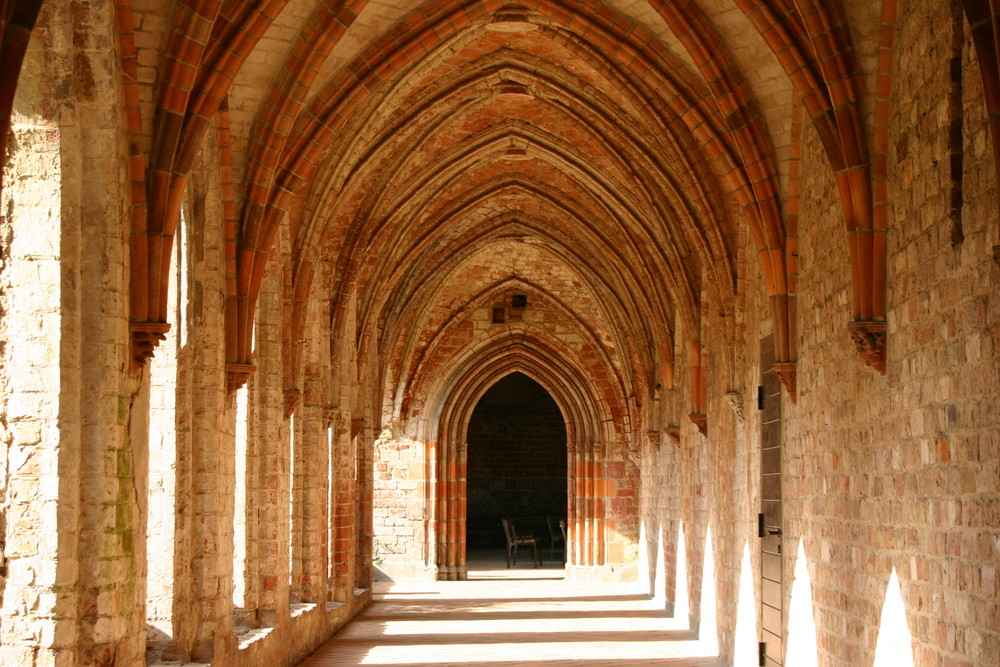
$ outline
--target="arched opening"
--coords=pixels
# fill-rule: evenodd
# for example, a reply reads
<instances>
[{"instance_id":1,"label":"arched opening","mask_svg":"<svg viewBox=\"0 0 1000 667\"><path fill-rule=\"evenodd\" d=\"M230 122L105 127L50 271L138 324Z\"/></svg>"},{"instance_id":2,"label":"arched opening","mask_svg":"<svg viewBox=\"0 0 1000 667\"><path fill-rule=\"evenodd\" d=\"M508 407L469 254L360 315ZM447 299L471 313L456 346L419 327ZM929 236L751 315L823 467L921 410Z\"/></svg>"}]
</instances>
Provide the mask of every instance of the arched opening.
<instances>
[{"instance_id":1,"label":"arched opening","mask_svg":"<svg viewBox=\"0 0 1000 667\"><path fill-rule=\"evenodd\" d=\"M550 551L549 518L558 530L558 521L567 518L567 433L565 420L556 402L544 387L523 373L515 372L500 379L481 397L471 415L467 437L467 547L470 552L496 552L505 549L505 538L500 519L513 519L520 532L531 534L538 538L547 558L562 559L562 551Z\"/></svg>"},{"instance_id":2,"label":"arched opening","mask_svg":"<svg viewBox=\"0 0 1000 667\"><path fill-rule=\"evenodd\" d=\"M439 380L425 394L437 397L438 406L425 422L424 453L428 510L426 528L426 567L440 580L462 580L467 578L467 473L468 429L472 414L480 399L499 379L517 371L534 378L551 393L565 419L567 443L567 577L608 576L610 567L607 557L609 536L619 537L614 524L606 517L609 495L618 489L605 478L609 453L607 444L614 428L608 405L590 393L594 385L577 380L586 375L571 357L552 350L541 339L518 335L497 340L456 358L454 373L438 372Z\"/></svg>"}]
</instances>

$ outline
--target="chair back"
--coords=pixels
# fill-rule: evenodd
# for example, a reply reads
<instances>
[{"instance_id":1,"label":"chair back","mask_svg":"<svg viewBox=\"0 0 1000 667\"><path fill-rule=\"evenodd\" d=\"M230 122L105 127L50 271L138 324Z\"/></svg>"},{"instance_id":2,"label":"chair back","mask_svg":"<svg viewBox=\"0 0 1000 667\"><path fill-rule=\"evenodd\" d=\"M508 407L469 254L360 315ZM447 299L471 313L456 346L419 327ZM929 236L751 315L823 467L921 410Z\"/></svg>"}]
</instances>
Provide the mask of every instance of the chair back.
<instances>
[{"instance_id":1,"label":"chair back","mask_svg":"<svg viewBox=\"0 0 1000 667\"><path fill-rule=\"evenodd\" d=\"M508 547L510 546L516 538L514 527L508 519L501 519Z\"/></svg>"},{"instance_id":2,"label":"chair back","mask_svg":"<svg viewBox=\"0 0 1000 667\"><path fill-rule=\"evenodd\" d=\"M556 524L553 520L553 518L551 515L546 517L547 524L549 533L552 540L556 540L560 538L560 535L556 528L557 528ZM561 521L558 523L562 523Z\"/></svg>"}]
</instances>

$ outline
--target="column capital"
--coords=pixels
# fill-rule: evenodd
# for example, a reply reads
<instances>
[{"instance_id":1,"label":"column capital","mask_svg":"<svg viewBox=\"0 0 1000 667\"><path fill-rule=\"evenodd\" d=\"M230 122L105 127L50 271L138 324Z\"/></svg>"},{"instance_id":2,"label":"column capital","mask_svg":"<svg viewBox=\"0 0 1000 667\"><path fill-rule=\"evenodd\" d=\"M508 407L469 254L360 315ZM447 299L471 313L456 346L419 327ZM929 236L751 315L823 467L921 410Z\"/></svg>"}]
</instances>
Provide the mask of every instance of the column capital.
<instances>
[{"instance_id":1,"label":"column capital","mask_svg":"<svg viewBox=\"0 0 1000 667\"><path fill-rule=\"evenodd\" d=\"M774 362L775 372L781 382L785 387L789 394L793 403L797 403L797 379L796 362L792 361Z\"/></svg>"},{"instance_id":2,"label":"column capital","mask_svg":"<svg viewBox=\"0 0 1000 667\"><path fill-rule=\"evenodd\" d=\"M244 385L255 371L256 367L252 364L230 362L225 365L226 377L227 394L232 394Z\"/></svg>"},{"instance_id":3,"label":"column capital","mask_svg":"<svg viewBox=\"0 0 1000 667\"><path fill-rule=\"evenodd\" d=\"M133 371L138 372L147 360L153 357L155 349L161 341L165 340L171 326L168 322L148 321L139 322L133 321L131 325Z\"/></svg>"},{"instance_id":4,"label":"column capital","mask_svg":"<svg viewBox=\"0 0 1000 667\"><path fill-rule=\"evenodd\" d=\"M887 322L878 320L857 320L850 323L849 327L851 337L864 363L883 375L885 375Z\"/></svg>"},{"instance_id":5,"label":"column capital","mask_svg":"<svg viewBox=\"0 0 1000 667\"><path fill-rule=\"evenodd\" d=\"M703 435L707 436L707 424L708 426L707 414L703 412L693 412L688 415L690 419L698 428L699 432Z\"/></svg>"}]
</instances>

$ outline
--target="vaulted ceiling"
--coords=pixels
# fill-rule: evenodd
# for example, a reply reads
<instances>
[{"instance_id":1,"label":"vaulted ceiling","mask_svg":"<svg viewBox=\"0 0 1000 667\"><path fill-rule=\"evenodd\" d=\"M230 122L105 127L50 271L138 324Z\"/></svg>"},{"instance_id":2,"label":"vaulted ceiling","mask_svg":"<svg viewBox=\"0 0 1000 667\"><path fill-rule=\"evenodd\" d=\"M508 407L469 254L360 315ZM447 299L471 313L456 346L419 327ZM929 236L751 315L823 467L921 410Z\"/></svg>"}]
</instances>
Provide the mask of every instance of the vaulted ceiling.
<instances>
[{"instance_id":1,"label":"vaulted ceiling","mask_svg":"<svg viewBox=\"0 0 1000 667\"><path fill-rule=\"evenodd\" d=\"M624 396L670 356L678 326L697 350L704 300L730 311L739 290L741 248L759 260L773 316L779 371L794 398L799 142L805 125L817 133L840 198L851 261L854 323L876 333L885 320L886 139L891 100L896 3L829 0L666 0L561 2L557 0L399 0L121 0L116 8L132 158L133 200L133 332L137 364L151 356L166 327L166 270L187 179L208 131L217 135L227 220L227 358L232 389L250 374L252 325L264 268L282 225L288 225L296 303L304 303L321 264L333 265L329 299L357 290L360 333L396 364L397 382L419 372L422 353L456 323L456 314L525 290L561 313L610 357ZM5 33L33 22L22 18L37 2L6 0ZM995 43L987 5L969 0L965 10L982 16L981 49Z\"/></svg>"},{"instance_id":2,"label":"vaulted ceiling","mask_svg":"<svg viewBox=\"0 0 1000 667\"><path fill-rule=\"evenodd\" d=\"M876 320L884 315L873 276L878 270L873 178L861 94L878 73L873 46L885 28L873 3L861 3L850 18L839 2L727 0L641 3L273 1L195 1L169 5L140 1L131 6L132 24L146 26L154 16L168 17L172 29L125 32L122 56L126 70L159 54L159 76L147 82L136 69L139 103L131 121L149 158L143 166L149 265L136 262L135 281L150 286L136 301L135 318L155 337L165 317L163 266L192 159L215 118L230 191L229 309L231 386L239 385L251 359L251 327L264 266L281 225L289 225L296 308L291 326L302 329L306 295L321 263L333 263L330 299L358 290L360 339L377 344L401 395L410 395L429 346L447 342L458 313L520 289L561 313L604 354L620 400L653 383L654 368L671 360L678 325L698 356L702 303L708 298L723 312L734 309L742 233L761 260L786 384L794 395L796 234L794 154L802 117L812 117L838 178L856 267L856 319ZM858 39L870 54L867 73L859 65Z\"/></svg>"}]
</instances>

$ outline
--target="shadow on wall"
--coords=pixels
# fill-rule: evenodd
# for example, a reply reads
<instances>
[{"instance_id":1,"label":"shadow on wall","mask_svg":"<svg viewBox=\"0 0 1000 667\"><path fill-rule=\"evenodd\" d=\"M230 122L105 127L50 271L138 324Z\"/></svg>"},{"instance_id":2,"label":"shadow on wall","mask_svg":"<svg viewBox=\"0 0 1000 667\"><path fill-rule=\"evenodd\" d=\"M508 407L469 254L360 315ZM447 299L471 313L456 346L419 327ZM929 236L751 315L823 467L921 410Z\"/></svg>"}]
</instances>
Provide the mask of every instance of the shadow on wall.
<instances>
[{"instance_id":1,"label":"shadow on wall","mask_svg":"<svg viewBox=\"0 0 1000 667\"><path fill-rule=\"evenodd\" d=\"M664 606L667 613L672 615L679 628L692 628L684 526L681 521L677 533L674 599L670 600L666 578L666 546L662 526L658 528L655 542L650 540L645 522L640 527L640 570L649 579L641 582L651 597ZM818 646L809 563L804 550L804 543L799 541L790 598L785 657L787 663L799 667L814 667L818 665ZM908 627L901 586L894 567L888 582L879 622L874 667L914 667L912 635ZM734 651L734 667L756 665L756 645L759 620L757 616L758 601L754 592L754 574L749 542L744 544L740 576ZM705 546L698 635L702 655L718 656L717 624L716 620L717 606L711 529L708 529ZM749 661L740 656L753 656Z\"/></svg>"},{"instance_id":2,"label":"shadow on wall","mask_svg":"<svg viewBox=\"0 0 1000 667\"><path fill-rule=\"evenodd\" d=\"M706 533L700 606L700 621L698 631L699 641L705 656L717 656L719 648L718 641L717 610L716 582L714 568L714 551L711 526L709 526Z\"/></svg>"},{"instance_id":3,"label":"shadow on wall","mask_svg":"<svg viewBox=\"0 0 1000 667\"><path fill-rule=\"evenodd\" d=\"M751 561L749 542L745 542L740 569L735 636L735 644L733 652L733 667L755 667L759 664L758 651L758 631L757 604L754 591L754 578Z\"/></svg>"},{"instance_id":4,"label":"shadow on wall","mask_svg":"<svg viewBox=\"0 0 1000 667\"><path fill-rule=\"evenodd\" d=\"M639 581L640 590L648 595L664 609L668 616L676 620L676 628L691 629L686 558L686 550L683 521L679 523L675 549L676 561L672 579L667 577L667 554L669 546L665 538L663 524L657 525L655 540L650 540L647 522L642 522L640 526L639 549L639 575L647 579Z\"/></svg>"}]
</instances>

